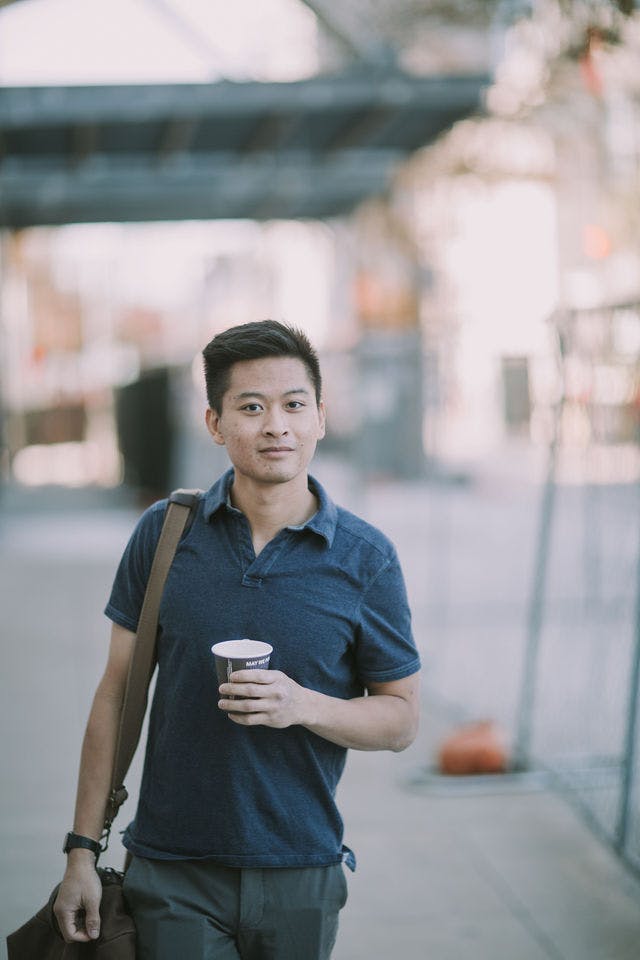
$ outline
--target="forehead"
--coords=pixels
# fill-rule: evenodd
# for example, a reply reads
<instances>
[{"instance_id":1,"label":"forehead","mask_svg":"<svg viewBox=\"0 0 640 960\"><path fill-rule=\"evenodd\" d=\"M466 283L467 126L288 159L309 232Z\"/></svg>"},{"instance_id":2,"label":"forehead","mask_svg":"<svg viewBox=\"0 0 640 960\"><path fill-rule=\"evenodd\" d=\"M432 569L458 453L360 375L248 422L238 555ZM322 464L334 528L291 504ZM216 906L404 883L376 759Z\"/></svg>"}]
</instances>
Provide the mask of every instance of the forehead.
<instances>
[{"instance_id":1,"label":"forehead","mask_svg":"<svg viewBox=\"0 0 640 960\"><path fill-rule=\"evenodd\" d=\"M229 385L225 395L232 396L239 393L259 393L265 395L279 394L298 389L313 393L314 389L308 370L302 360L292 357L269 357L253 360L239 361L230 368Z\"/></svg>"}]
</instances>

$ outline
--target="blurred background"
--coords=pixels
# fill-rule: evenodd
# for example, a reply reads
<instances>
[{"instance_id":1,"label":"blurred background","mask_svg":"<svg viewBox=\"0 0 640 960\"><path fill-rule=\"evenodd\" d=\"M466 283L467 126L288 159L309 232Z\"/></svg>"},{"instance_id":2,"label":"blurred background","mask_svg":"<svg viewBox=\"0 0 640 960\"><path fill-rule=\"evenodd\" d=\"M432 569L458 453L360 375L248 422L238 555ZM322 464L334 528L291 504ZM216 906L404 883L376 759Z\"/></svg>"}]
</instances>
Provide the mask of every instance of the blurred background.
<instances>
[{"instance_id":1,"label":"blurred background","mask_svg":"<svg viewBox=\"0 0 640 960\"><path fill-rule=\"evenodd\" d=\"M227 463L205 432L200 349L217 332L246 320L276 318L302 327L320 349L329 424L315 470L336 499L382 527L397 545L408 581L417 641L425 660L423 733L405 763L401 788L425 796L436 781L440 740L462 724L488 719L500 732L508 775L543 775L631 871L640 869L640 760L638 756L640 473L640 13L634 0L270 0L0 0L0 561L4 656L2 716L7 735L3 812L6 877L20 869L3 895L8 930L35 908L34 889L45 895L59 863L56 838L69 828L81 731L106 651L108 625L101 616L116 564L139 510L177 486L208 487Z\"/></svg>"}]
</instances>

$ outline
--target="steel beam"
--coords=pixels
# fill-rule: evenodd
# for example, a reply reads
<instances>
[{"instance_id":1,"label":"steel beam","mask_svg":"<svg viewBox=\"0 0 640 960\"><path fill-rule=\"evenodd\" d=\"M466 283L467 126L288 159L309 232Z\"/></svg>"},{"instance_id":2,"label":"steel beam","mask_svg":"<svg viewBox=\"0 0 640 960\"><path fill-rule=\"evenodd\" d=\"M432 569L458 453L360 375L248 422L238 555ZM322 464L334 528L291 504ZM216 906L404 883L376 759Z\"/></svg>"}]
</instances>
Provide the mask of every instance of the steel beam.
<instances>
[{"instance_id":1,"label":"steel beam","mask_svg":"<svg viewBox=\"0 0 640 960\"><path fill-rule=\"evenodd\" d=\"M231 157L208 156L150 165L132 158L126 166L126 176L119 175L113 164L94 163L62 171L40 163L9 167L0 178L0 226L21 228L41 224L53 225L74 222L247 218L268 219L279 217L321 218L346 212L365 197L386 190L390 175L389 156L357 152L321 161L304 154L286 158L255 157L241 161Z\"/></svg>"},{"instance_id":2,"label":"steel beam","mask_svg":"<svg viewBox=\"0 0 640 960\"><path fill-rule=\"evenodd\" d=\"M292 83L273 83L221 81L209 84L171 84L68 87L0 87L0 128L6 131L88 123L136 123L143 121L275 115L292 111L317 116L328 113L346 113L355 109L400 109L417 108L444 111L461 107L471 110L480 107L481 92L490 81L488 75L470 75L415 77L393 72L385 74L358 74L334 77L320 77Z\"/></svg>"},{"instance_id":3,"label":"steel beam","mask_svg":"<svg viewBox=\"0 0 640 960\"><path fill-rule=\"evenodd\" d=\"M478 109L487 76L414 78L394 72L385 75L321 77L295 83L233 83L51 88L0 88L0 225L7 227L110 220L207 219L215 217L320 217L346 213L366 197L384 192L399 161L461 118Z\"/></svg>"}]
</instances>

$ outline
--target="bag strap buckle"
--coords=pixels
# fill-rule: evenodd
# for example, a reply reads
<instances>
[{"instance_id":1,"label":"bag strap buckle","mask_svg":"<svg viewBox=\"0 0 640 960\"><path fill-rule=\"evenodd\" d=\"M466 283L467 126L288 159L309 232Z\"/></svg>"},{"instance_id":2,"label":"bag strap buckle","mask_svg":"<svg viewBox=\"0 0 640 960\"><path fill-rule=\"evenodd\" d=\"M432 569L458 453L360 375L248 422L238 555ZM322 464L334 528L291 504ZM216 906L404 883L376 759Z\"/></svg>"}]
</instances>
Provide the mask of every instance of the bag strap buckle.
<instances>
[{"instance_id":1,"label":"bag strap buckle","mask_svg":"<svg viewBox=\"0 0 640 960\"><path fill-rule=\"evenodd\" d=\"M119 787L115 788L111 791L107 800L104 822L105 830L108 831L120 808L128 797L128 793L123 784Z\"/></svg>"}]
</instances>

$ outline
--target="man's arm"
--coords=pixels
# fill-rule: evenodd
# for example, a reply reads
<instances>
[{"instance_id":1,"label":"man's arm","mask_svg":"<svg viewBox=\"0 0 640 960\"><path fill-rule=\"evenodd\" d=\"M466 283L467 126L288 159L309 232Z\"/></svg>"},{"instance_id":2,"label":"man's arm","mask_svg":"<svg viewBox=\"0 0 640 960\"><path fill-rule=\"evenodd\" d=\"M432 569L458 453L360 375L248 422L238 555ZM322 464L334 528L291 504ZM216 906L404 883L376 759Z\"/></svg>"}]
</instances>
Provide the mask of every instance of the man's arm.
<instances>
[{"instance_id":1,"label":"man's arm","mask_svg":"<svg viewBox=\"0 0 640 960\"><path fill-rule=\"evenodd\" d=\"M368 684L368 696L345 700L328 696L301 686L279 671L251 670L232 673L232 682L221 685L219 707L228 713L231 720L244 726L263 725L280 728L298 724L334 743L351 749L401 751L412 743L417 733L419 717L419 672L400 680ZM224 697L231 694L249 699L231 700Z\"/></svg>"},{"instance_id":2,"label":"man's arm","mask_svg":"<svg viewBox=\"0 0 640 960\"><path fill-rule=\"evenodd\" d=\"M106 802L109 791L121 710L135 635L122 627L113 624L107 667L96 691L87 726L82 747L73 832L97 840L101 838ZM101 884L95 869L95 858L92 851L80 848L69 851L66 870L55 905L54 910L64 940L84 942L98 937L100 928L99 908L101 897Z\"/></svg>"}]
</instances>

